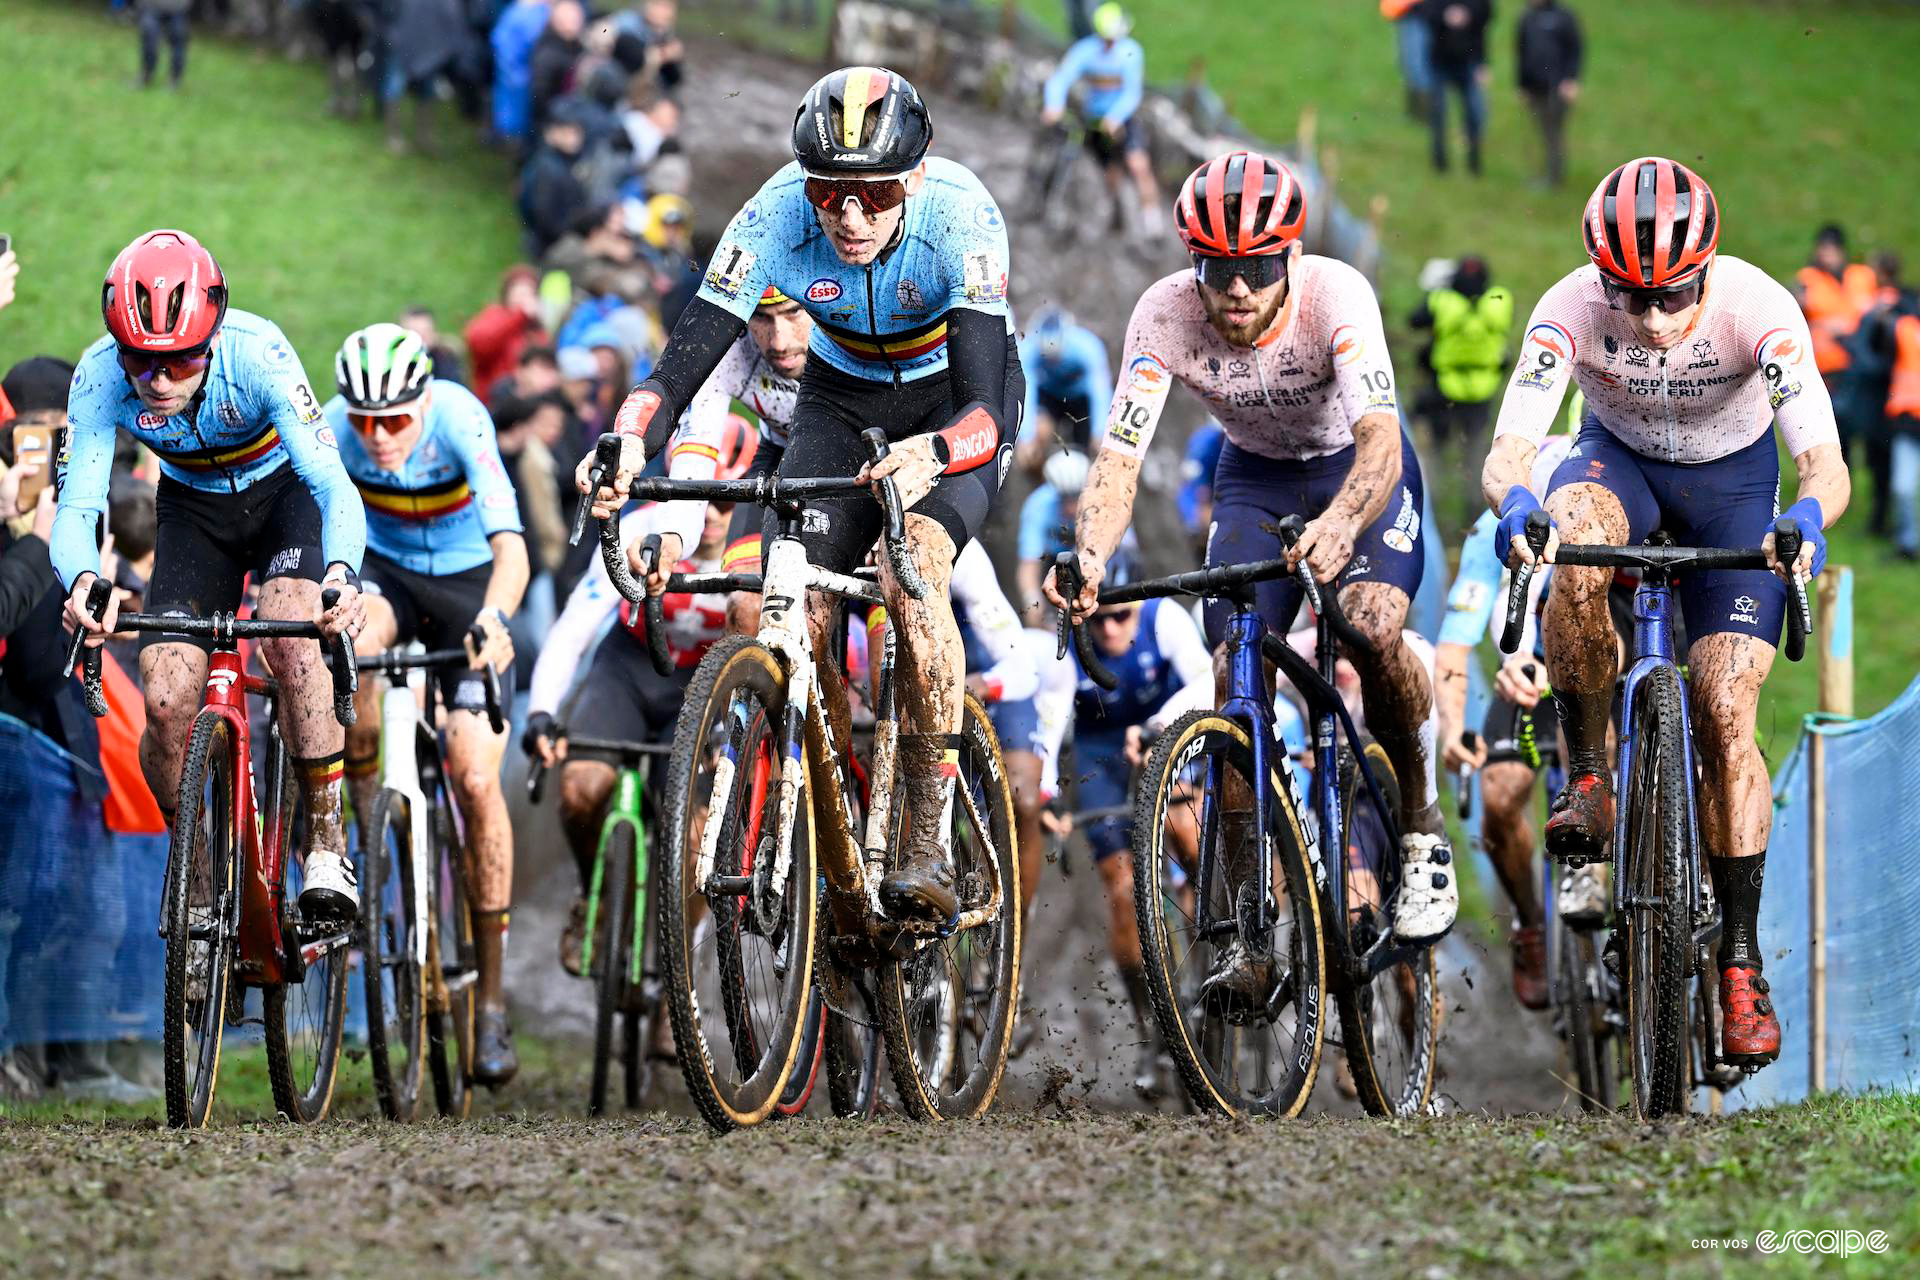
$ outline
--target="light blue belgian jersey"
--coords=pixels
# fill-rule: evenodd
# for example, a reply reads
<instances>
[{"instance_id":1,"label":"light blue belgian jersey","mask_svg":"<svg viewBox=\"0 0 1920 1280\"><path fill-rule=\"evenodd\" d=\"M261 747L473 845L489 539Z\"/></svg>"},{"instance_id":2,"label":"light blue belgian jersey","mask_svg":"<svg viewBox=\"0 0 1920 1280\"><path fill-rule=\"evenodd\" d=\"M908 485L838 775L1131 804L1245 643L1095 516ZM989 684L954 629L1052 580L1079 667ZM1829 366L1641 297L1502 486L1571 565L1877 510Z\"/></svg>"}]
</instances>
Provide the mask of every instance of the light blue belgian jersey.
<instances>
[{"instance_id":1,"label":"light blue belgian jersey","mask_svg":"<svg viewBox=\"0 0 1920 1280\"><path fill-rule=\"evenodd\" d=\"M804 194L805 175L796 161L779 170L733 218L710 262L697 295L743 319L749 318L769 284L802 305L815 320L809 356L851 376L876 381L914 381L947 368L947 313L956 307L975 310L1012 320L1006 299L1010 250L1005 222L992 196L970 170L950 160L930 158L923 188L908 199L895 241L869 266L842 264Z\"/></svg>"},{"instance_id":2,"label":"light blue belgian jersey","mask_svg":"<svg viewBox=\"0 0 1920 1280\"><path fill-rule=\"evenodd\" d=\"M145 410L120 365L114 339L105 335L88 349L77 365L70 390L68 448L60 466L60 500L52 536L52 561L61 581L69 586L80 573L99 571L96 520L106 510L116 432L123 429L157 455L166 478L201 491L233 495L290 465L311 491L322 514L324 559L360 569L367 531L360 499L342 464L335 434L324 426L320 404L290 343L276 324L251 313L229 309L217 335L201 392L181 412L166 417Z\"/></svg>"},{"instance_id":3,"label":"light blue belgian jersey","mask_svg":"<svg viewBox=\"0 0 1920 1280\"><path fill-rule=\"evenodd\" d=\"M412 572L429 575L456 574L492 561L489 539L495 533L522 531L516 493L501 458L491 417L479 400L461 384L433 378L427 418L420 440L397 472L381 471L347 420L345 399L337 396L323 408L326 421L340 441L342 460L366 507L368 549Z\"/></svg>"}]
</instances>

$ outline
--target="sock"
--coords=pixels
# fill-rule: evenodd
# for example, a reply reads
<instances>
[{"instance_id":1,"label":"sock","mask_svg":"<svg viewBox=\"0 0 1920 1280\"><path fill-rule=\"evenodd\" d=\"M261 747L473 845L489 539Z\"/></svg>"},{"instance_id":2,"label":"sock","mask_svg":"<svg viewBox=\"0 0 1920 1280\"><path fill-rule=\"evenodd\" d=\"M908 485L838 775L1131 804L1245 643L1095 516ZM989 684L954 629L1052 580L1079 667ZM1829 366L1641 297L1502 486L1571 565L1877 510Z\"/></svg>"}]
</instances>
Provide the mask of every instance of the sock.
<instances>
[{"instance_id":1,"label":"sock","mask_svg":"<svg viewBox=\"0 0 1920 1280\"><path fill-rule=\"evenodd\" d=\"M908 848L917 853L929 846L942 847L942 824L948 821L958 769L958 753L953 736L942 734L903 734L899 738L898 755L909 813Z\"/></svg>"},{"instance_id":2,"label":"sock","mask_svg":"<svg viewBox=\"0 0 1920 1280\"><path fill-rule=\"evenodd\" d=\"M344 752L336 752L323 757L294 759L293 765L305 795L309 850L325 849L344 855L346 851L342 813L342 785L344 773Z\"/></svg>"},{"instance_id":3,"label":"sock","mask_svg":"<svg viewBox=\"0 0 1920 1280\"><path fill-rule=\"evenodd\" d=\"M1718 954L1720 967L1740 966L1759 972L1763 966L1757 935L1757 916L1761 898L1765 854L1763 850L1753 857L1709 857L1708 864L1713 886L1721 905L1723 925Z\"/></svg>"},{"instance_id":4,"label":"sock","mask_svg":"<svg viewBox=\"0 0 1920 1280\"><path fill-rule=\"evenodd\" d=\"M1555 696L1558 700L1569 751L1569 779L1585 774L1608 775L1606 744L1611 715L1611 695L1605 692L1576 694L1556 685Z\"/></svg>"},{"instance_id":5,"label":"sock","mask_svg":"<svg viewBox=\"0 0 1920 1280\"><path fill-rule=\"evenodd\" d=\"M475 949L478 974L478 1002L483 1009L496 1010L505 1008L502 972L509 925L509 909L494 911L474 910L473 915Z\"/></svg>"},{"instance_id":6,"label":"sock","mask_svg":"<svg viewBox=\"0 0 1920 1280\"><path fill-rule=\"evenodd\" d=\"M356 821L365 836L366 824L370 821L380 778L380 756L377 749L374 754L361 759L345 759L344 774L348 796L352 801Z\"/></svg>"}]
</instances>

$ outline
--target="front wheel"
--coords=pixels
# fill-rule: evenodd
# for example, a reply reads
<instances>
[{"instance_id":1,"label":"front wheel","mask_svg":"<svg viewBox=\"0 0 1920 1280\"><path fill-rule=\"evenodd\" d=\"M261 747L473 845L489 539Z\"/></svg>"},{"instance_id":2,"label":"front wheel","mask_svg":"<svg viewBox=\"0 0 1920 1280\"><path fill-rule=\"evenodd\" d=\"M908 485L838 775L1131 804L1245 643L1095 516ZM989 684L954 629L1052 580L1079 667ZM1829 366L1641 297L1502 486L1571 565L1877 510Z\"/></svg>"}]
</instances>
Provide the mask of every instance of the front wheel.
<instances>
[{"instance_id":1,"label":"front wheel","mask_svg":"<svg viewBox=\"0 0 1920 1280\"><path fill-rule=\"evenodd\" d=\"M776 655L747 636L728 636L707 651L687 691L676 729L667 783L659 901L663 988L688 1092L706 1120L722 1133L761 1122L777 1105L795 1063L811 989L817 914L816 862L806 758L800 738L787 723L786 679ZM780 830L779 782L784 774L797 789L792 831ZM700 866L709 825L714 823L711 867ZM790 854L783 870L776 853L784 840Z\"/></svg>"},{"instance_id":2,"label":"front wheel","mask_svg":"<svg viewBox=\"0 0 1920 1280\"><path fill-rule=\"evenodd\" d=\"M1682 731L1682 697L1677 669L1664 665L1649 672L1633 708L1631 772L1622 801L1627 807L1621 883L1624 887L1616 918L1623 923L1626 1002L1636 1107L1642 1120L1684 1111L1688 1103L1688 987L1692 976L1691 902L1686 776Z\"/></svg>"},{"instance_id":3,"label":"front wheel","mask_svg":"<svg viewBox=\"0 0 1920 1280\"><path fill-rule=\"evenodd\" d=\"M1012 792L998 742L984 707L970 694L965 697L958 776L948 837L961 915L987 908L997 893L998 905L985 920L923 945L904 959L882 961L877 970L881 1024L893 1078L906 1112L921 1120L969 1118L984 1113L996 1094L1007 1063L1018 999L1021 915L1019 867L1014 833ZM895 841L892 858L904 854L904 841ZM985 826L975 824L971 811L977 810Z\"/></svg>"},{"instance_id":4,"label":"front wheel","mask_svg":"<svg viewBox=\"0 0 1920 1280\"><path fill-rule=\"evenodd\" d=\"M596 1021L589 1114L604 1115L616 1051L614 1039L617 1027L621 1037L619 1055L625 1059L635 1095L641 1083L637 1032L641 1015L636 1008L640 985L631 979L635 952L633 887L637 882L637 848L632 825L618 821L605 839L601 848L602 874L598 910L605 914L606 929L592 928L587 931L588 946L596 939L606 940L587 960L596 983Z\"/></svg>"},{"instance_id":5,"label":"front wheel","mask_svg":"<svg viewBox=\"0 0 1920 1280\"><path fill-rule=\"evenodd\" d=\"M297 903L304 881L305 850L295 858L296 834L303 826L297 786L288 785L281 807L282 872L284 888L282 923L283 944L290 951L298 949L305 957L301 980L268 987L264 994L264 1017L267 1058L275 1103L281 1113L302 1124L323 1120L330 1108L343 1036L352 928L307 923L291 905Z\"/></svg>"},{"instance_id":6,"label":"front wheel","mask_svg":"<svg viewBox=\"0 0 1920 1280\"><path fill-rule=\"evenodd\" d=\"M430 1000L427 1027L427 1059L437 1110L444 1117L465 1118L472 1106L477 970L477 962L462 848L443 780L437 774L426 779L434 808L429 820L433 852L430 862L429 906L431 913L428 959ZM437 759L437 744L422 743L434 750L422 759Z\"/></svg>"},{"instance_id":7,"label":"front wheel","mask_svg":"<svg viewBox=\"0 0 1920 1280\"><path fill-rule=\"evenodd\" d=\"M407 797L392 788L382 788L373 805L362 858L361 889L363 897L362 941L368 1051L375 1088L383 1113L393 1121L410 1122L417 1118L423 1081L426 1010L422 994L422 970L416 951L424 924L415 917L415 888L410 807Z\"/></svg>"},{"instance_id":8,"label":"front wheel","mask_svg":"<svg viewBox=\"0 0 1920 1280\"><path fill-rule=\"evenodd\" d=\"M1141 776L1133 823L1135 905L1146 982L1160 1036L1196 1109L1219 1115L1297 1115L1312 1092L1323 1039L1325 954L1318 891L1298 817L1277 773L1256 782L1251 738L1243 724L1210 711L1193 711L1180 718L1156 740ZM1265 804L1269 816L1267 849L1277 909L1265 934L1271 955L1270 995L1258 1009L1223 1009L1203 1001L1200 989L1252 912L1266 915L1251 888L1254 797ZM1235 878L1250 880L1245 894Z\"/></svg>"},{"instance_id":9,"label":"front wheel","mask_svg":"<svg viewBox=\"0 0 1920 1280\"><path fill-rule=\"evenodd\" d=\"M1347 1064L1363 1108L1373 1115L1418 1115L1429 1106L1435 1081L1441 998L1431 945L1416 949L1410 958L1334 982ZM1371 774L1389 813L1399 811L1400 791L1391 762L1378 742L1363 743L1364 774L1352 749L1343 747L1339 764L1348 912L1347 939L1351 954L1363 957L1387 932L1389 895L1397 886L1398 851L1390 847L1388 832L1371 801L1365 775Z\"/></svg>"},{"instance_id":10,"label":"front wheel","mask_svg":"<svg viewBox=\"0 0 1920 1280\"><path fill-rule=\"evenodd\" d=\"M164 896L166 939L164 983L164 1080L168 1124L174 1128L205 1126L215 1093L240 907L236 881L237 833L235 828L231 730L225 718L204 713L195 720L190 735L171 838Z\"/></svg>"}]
</instances>

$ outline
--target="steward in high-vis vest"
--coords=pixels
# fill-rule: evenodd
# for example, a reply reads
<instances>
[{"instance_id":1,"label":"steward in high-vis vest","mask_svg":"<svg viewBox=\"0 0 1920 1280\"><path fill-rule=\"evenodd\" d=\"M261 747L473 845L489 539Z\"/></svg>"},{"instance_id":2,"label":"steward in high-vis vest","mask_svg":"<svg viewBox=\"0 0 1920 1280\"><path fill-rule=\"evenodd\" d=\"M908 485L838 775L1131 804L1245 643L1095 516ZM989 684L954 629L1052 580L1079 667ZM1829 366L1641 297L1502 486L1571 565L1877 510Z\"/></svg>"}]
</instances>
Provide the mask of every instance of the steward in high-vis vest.
<instances>
[{"instance_id":1,"label":"steward in high-vis vest","mask_svg":"<svg viewBox=\"0 0 1920 1280\"><path fill-rule=\"evenodd\" d=\"M1508 372L1506 350L1515 319L1512 293L1502 286L1489 286L1487 265L1476 257L1462 258L1450 286L1431 291L1410 322L1417 328L1431 327L1434 336L1426 355L1438 397L1426 397L1421 407L1430 420L1437 443L1456 433L1470 439L1480 433L1489 418L1491 404L1505 385Z\"/></svg>"},{"instance_id":2,"label":"steward in high-vis vest","mask_svg":"<svg viewBox=\"0 0 1920 1280\"><path fill-rule=\"evenodd\" d=\"M1827 378L1848 368L1849 356L1844 343L1877 300L1880 287L1876 271L1865 263L1848 263L1845 236L1837 226L1829 225L1818 232L1811 262L1796 273L1793 290L1808 321L1817 370Z\"/></svg>"}]
</instances>

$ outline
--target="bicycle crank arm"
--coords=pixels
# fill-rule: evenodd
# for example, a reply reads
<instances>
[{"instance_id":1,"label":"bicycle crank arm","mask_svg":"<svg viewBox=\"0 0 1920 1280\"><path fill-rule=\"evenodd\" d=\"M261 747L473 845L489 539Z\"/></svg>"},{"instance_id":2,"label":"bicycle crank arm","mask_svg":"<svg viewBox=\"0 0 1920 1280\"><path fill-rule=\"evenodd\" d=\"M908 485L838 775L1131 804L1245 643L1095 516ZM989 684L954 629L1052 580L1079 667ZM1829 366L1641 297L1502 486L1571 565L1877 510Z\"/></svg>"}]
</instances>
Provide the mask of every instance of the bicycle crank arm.
<instances>
[{"instance_id":1,"label":"bicycle crank arm","mask_svg":"<svg viewBox=\"0 0 1920 1280\"><path fill-rule=\"evenodd\" d=\"M302 967L311 965L324 955L350 945L351 931L333 934L306 942L299 949Z\"/></svg>"}]
</instances>

